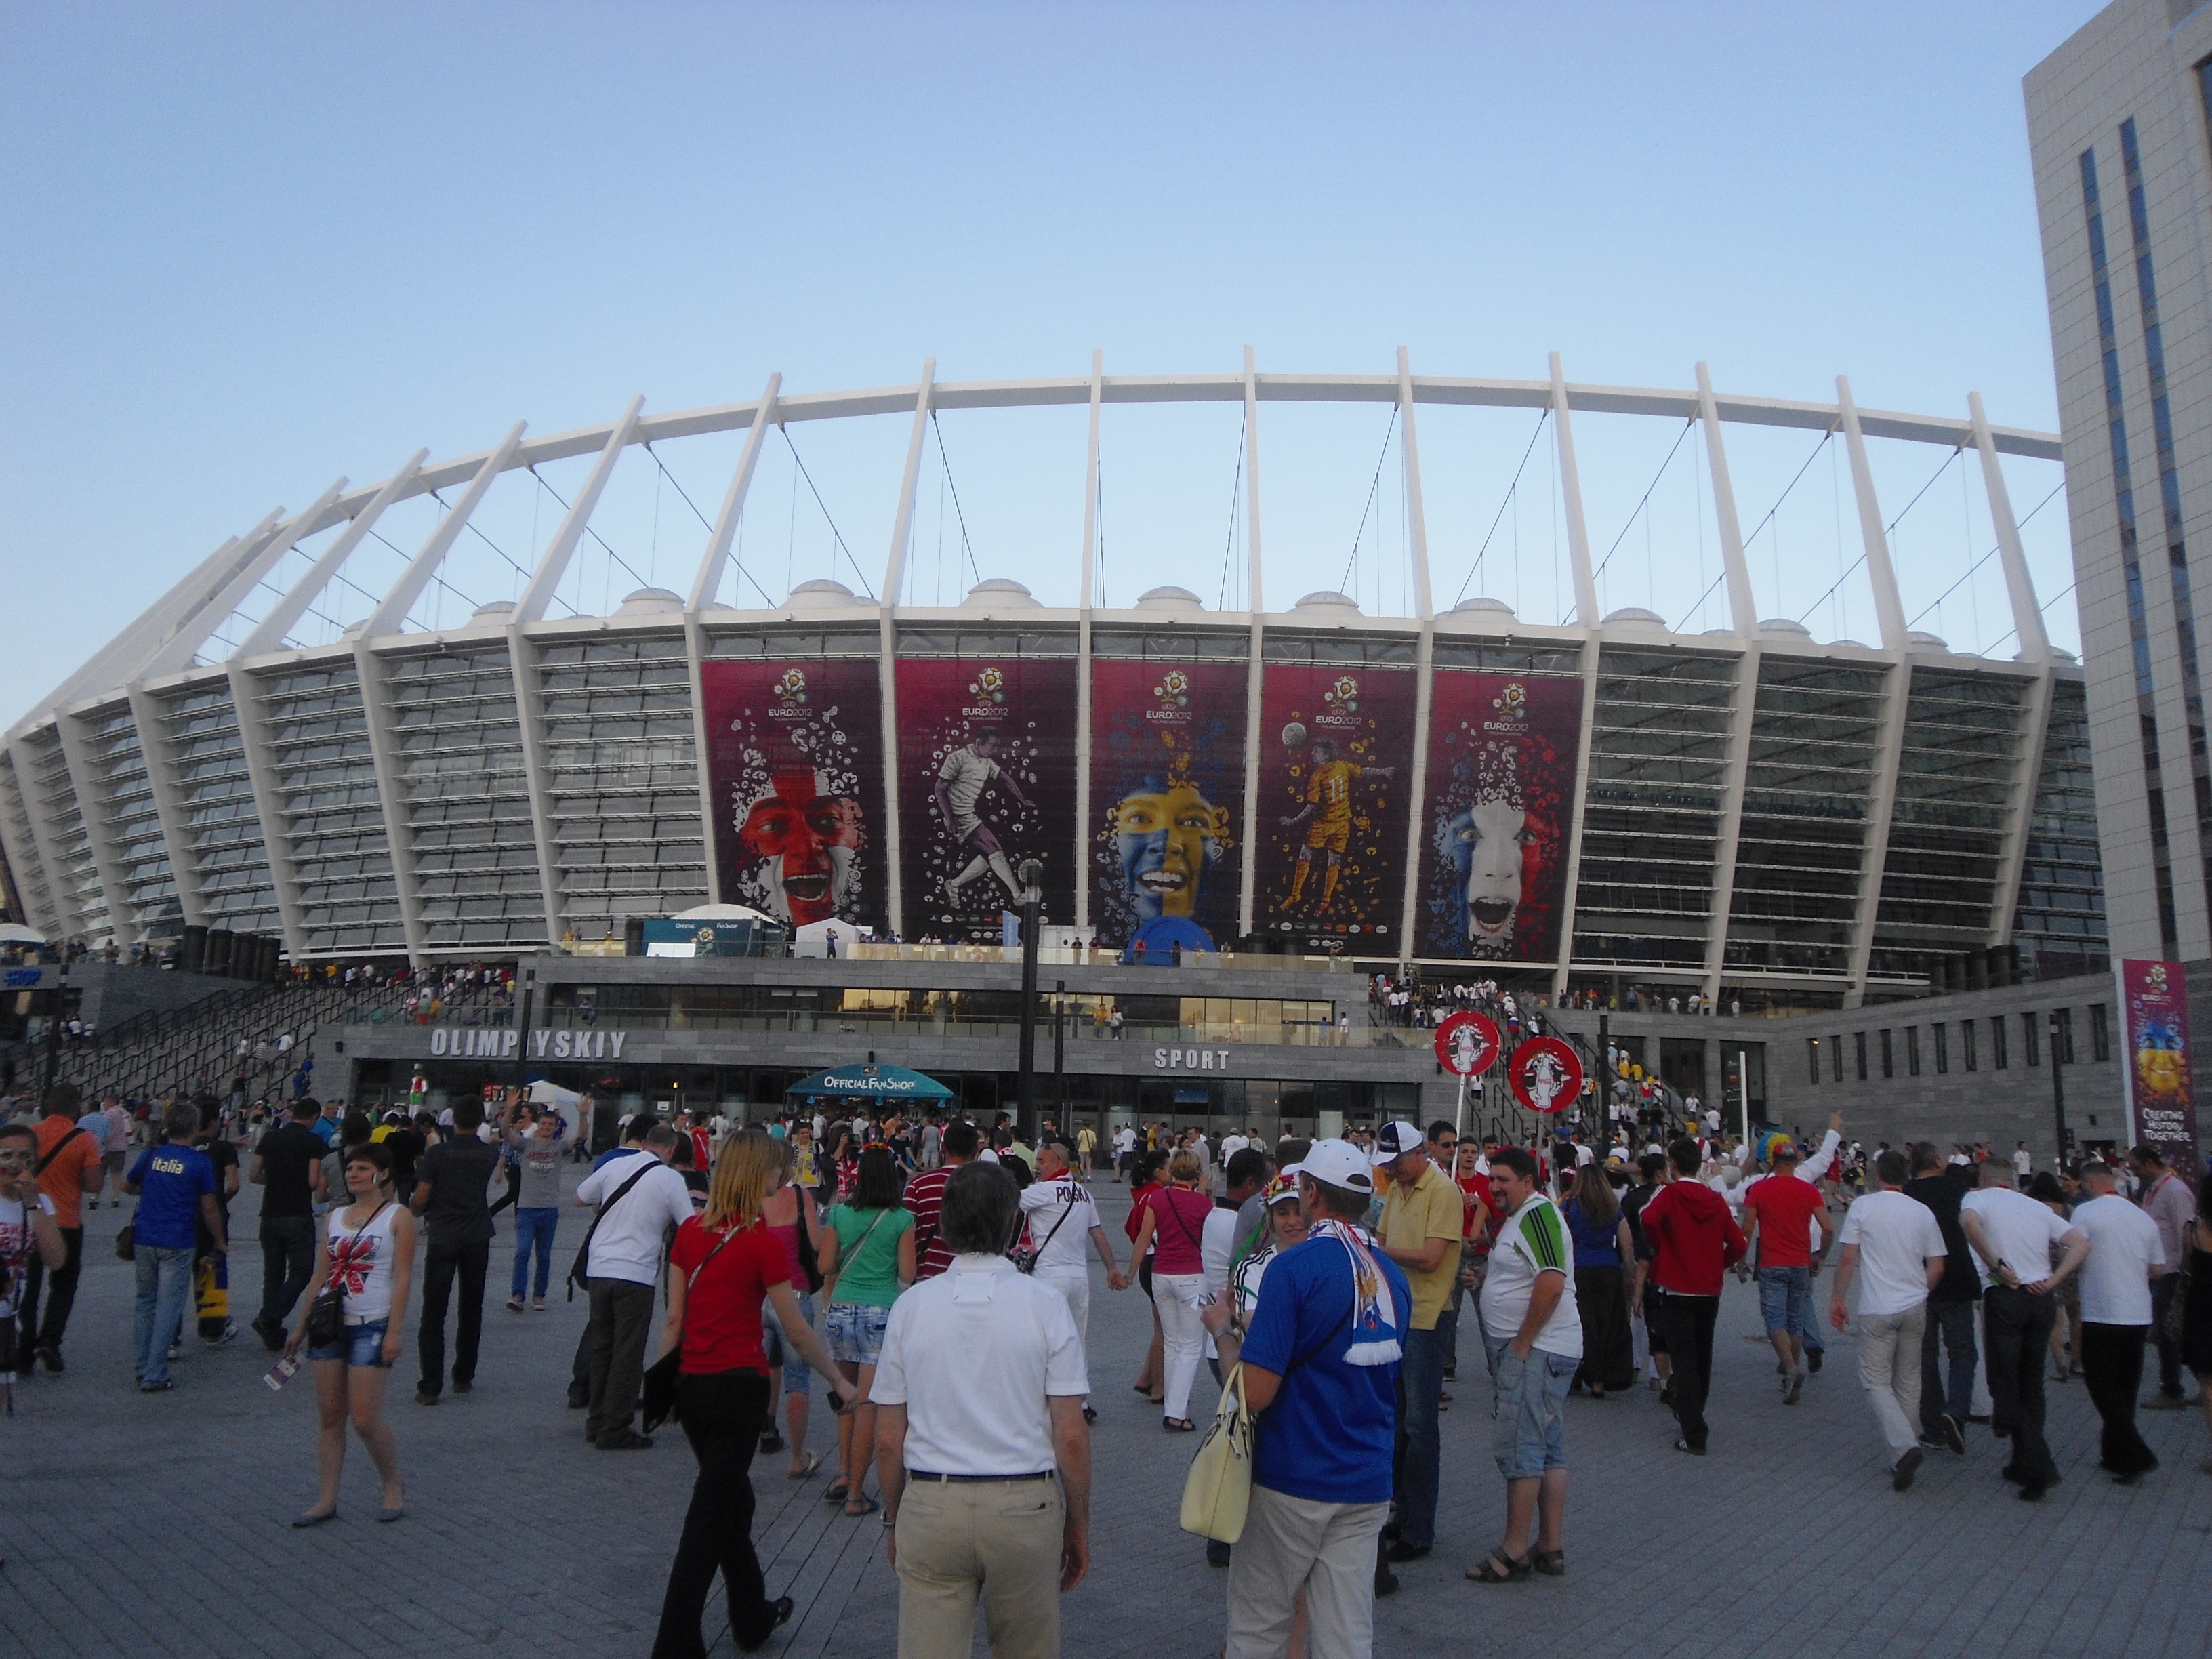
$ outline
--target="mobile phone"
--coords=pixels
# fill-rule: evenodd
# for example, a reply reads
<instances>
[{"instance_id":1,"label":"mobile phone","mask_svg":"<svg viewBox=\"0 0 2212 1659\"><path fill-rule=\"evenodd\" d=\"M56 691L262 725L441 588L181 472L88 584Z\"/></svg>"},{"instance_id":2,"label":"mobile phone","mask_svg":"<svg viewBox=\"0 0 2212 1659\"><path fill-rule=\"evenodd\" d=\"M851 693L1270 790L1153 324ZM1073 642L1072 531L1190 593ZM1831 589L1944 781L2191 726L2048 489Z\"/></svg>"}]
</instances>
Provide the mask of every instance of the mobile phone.
<instances>
[{"instance_id":1,"label":"mobile phone","mask_svg":"<svg viewBox=\"0 0 2212 1659\"><path fill-rule=\"evenodd\" d=\"M301 1361L295 1357L288 1355L280 1358L265 1374L263 1380L271 1390L280 1390L297 1375L301 1367Z\"/></svg>"}]
</instances>

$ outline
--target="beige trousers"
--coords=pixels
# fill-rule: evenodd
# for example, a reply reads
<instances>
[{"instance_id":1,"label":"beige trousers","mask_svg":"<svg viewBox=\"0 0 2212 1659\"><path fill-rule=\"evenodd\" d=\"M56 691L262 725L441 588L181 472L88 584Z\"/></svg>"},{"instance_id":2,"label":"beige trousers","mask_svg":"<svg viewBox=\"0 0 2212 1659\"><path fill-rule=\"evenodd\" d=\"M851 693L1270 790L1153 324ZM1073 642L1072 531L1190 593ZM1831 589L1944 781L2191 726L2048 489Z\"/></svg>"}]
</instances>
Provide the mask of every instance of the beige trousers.
<instances>
[{"instance_id":1,"label":"beige trousers","mask_svg":"<svg viewBox=\"0 0 2212 1659\"><path fill-rule=\"evenodd\" d=\"M898 1659L970 1659L979 1594L993 1659L1056 1659L1060 1651L1059 1584L1065 1511L1061 1490L1057 1480L974 1482L908 1481L899 1505L896 1530L899 1588Z\"/></svg>"},{"instance_id":2,"label":"beige trousers","mask_svg":"<svg viewBox=\"0 0 2212 1659\"><path fill-rule=\"evenodd\" d=\"M1235 1545L1229 1573L1226 1659L1278 1659L1289 1642L1296 1594L1305 1590L1310 1622L1307 1650L1311 1659L1370 1659L1373 1650L1373 1587L1378 1534L1388 1517L1389 1504L1335 1504L1300 1498L1255 1484L1244 1531Z\"/></svg>"}]
</instances>

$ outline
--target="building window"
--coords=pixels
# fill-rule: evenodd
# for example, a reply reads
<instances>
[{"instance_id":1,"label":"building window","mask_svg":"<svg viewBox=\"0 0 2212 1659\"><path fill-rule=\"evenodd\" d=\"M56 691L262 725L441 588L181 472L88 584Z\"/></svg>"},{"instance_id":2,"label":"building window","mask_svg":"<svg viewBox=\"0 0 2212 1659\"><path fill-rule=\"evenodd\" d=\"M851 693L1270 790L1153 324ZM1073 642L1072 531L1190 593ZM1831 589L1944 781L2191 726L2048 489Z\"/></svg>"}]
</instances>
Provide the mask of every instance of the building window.
<instances>
[{"instance_id":1,"label":"building window","mask_svg":"<svg viewBox=\"0 0 2212 1659\"><path fill-rule=\"evenodd\" d=\"M2111 1060L2111 1042L2106 1007L2104 1004L2090 1005L2089 1014L2093 1060L2100 1063Z\"/></svg>"},{"instance_id":2,"label":"building window","mask_svg":"<svg viewBox=\"0 0 2212 1659\"><path fill-rule=\"evenodd\" d=\"M1841 1035L1832 1035L1827 1041L1831 1052L1831 1065L1832 1080L1840 1084L1844 1079L1844 1047Z\"/></svg>"},{"instance_id":3,"label":"building window","mask_svg":"<svg viewBox=\"0 0 2212 1659\"><path fill-rule=\"evenodd\" d=\"M1991 1016L1990 1022L1991 1042L1991 1068L1998 1070L2008 1069L2007 1029L2005 1016Z\"/></svg>"},{"instance_id":4,"label":"building window","mask_svg":"<svg viewBox=\"0 0 2212 1659\"><path fill-rule=\"evenodd\" d=\"M1940 1075L1948 1073L1949 1069L1948 1058L1948 1026L1939 1022L1932 1026L1935 1071Z\"/></svg>"},{"instance_id":5,"label":"building window","mask_svg":"<svg viewBox=\"0 0 2212 1659\"><path fill-rule=\"evenodd\" d=\"M1970 1018L1960 1022L1962 1066L1965 1071L1971 1073L1978 1070L1978 1061L1976 1039L1976 1024Z\"/></svg>"},{"instance_id":6,"label":"building window","mask_svg":"<svg viewBox=\"0 0 2212 1659\"><path fill-rule=\"evenodd\" d=\"M1821 1081L1820 1040L1816 1038L1810 1038L1806 1041L1808 1066L1808 1083L1817 1086Z\"/></svg>"},{"instance_id":7,"label":"building window","mask_svg":"<svg viewBox=\"0 0 2212 1659\"><path fill-rule=\"evenodd\" d=\"M1854 1034L1854 1041L1856 1054L1856 1079L1863 1082L1869 1079L1869 1061L1867 1036L1863 1030Z\"/></svg>"},{"instance_id":8,"label":"building window","mask_svg":"<svg viewBox=\"0 0 2212 1659\"><path fill-rule=\"evenodd\" d=\"M1894 1076L1894 1063L1892 1030L1883 1029L1879 1032L1881 1053L1881 1074L1886 1079Z\"/></svg>"},{"instance_id":9,"label":"building window","mask_svg":"<svg viewBox=\"0 0 2212 1659\"><path fill-rule=\"evenodd\" d=\"M2040 1065L2039 1037L2039 1018L2036 1012L2024 1012L2021 1017L2023 1042L2023 1055L2025 1066L2032 1067Z\"/></svg>"},{"instance_id":10,"label":"building window","mask_svg":"<svg viewBox=\"0 0 2212 1659\"><path fill-rule=\"evenodd\" d=\"M2075 1064L2070 1008L2061 1008L2053 1012L2052 1046L2053 1060L2056 1064Z\"/></svg>"},{"instance_id":11,"label":"building window","mask_svg":"<svg viewBox=\"0 0 2212 1659\"><path fill-rule=\"evenodd\" d=\"M1921 1074L1921 1060L1918 1027L1909 1027L1905 1031L1907 1068L1909 1075L1917 1077Z\"/></svg>"}]
</instances>

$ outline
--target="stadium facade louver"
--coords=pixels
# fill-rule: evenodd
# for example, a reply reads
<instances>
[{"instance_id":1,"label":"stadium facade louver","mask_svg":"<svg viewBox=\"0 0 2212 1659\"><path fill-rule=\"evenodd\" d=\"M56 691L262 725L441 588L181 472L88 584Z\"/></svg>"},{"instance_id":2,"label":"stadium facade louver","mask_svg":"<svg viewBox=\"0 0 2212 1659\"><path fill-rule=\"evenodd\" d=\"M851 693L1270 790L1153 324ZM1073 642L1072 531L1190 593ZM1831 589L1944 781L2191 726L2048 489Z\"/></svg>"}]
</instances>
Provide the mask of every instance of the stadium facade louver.
<instances>
[{"instance_id":1,"label":"stadium facade louver","mask_svg":"<svg viewBox=\"0 0 2212 1659\"><path fill-rule=\"evenodd\" d=\"M324 495L225 544L9 730L0 760L0 838L32 920L54 934L129 944L203 928L277 937L292 959L510 954L711 902L746 902L801 925L832 917L915 938L997 936L1008 860L1043 862L1048 920L1109 944L1322 949L1371 960L1462 963L1565 988L1619 978L1808 1006L2092 965L2105 946L2081 669L2046 638L1999 458L2059 459L2057 437L1962 417L1911 416L1826 404L1716 394L1701 364L1692 390L1626 389L1548 381L1413 376L1259 374L1240 374L951 383L793 394L661 416L632 404L611 424L532 439L520 423L492 448ZM1091 599L1102 406L1208 401L1244 406L1248 611L1211 610L1186 588L1155 587L1127 608L1043 606L1018 581L982 580L956 605L883 605L822 579L750 611L717 602L766 433L799 423L903 415L912 424L882 593L902 594L927 424L940 410L1089 406L1091 432L1080 592ZM1394 404L1403 434L1413 614L1378 617L1332 591L1267 607L1257 505L1261 406L1279 402ZM1419 473L1419 415L1450 404L1550 412L1571 571L1571 619L1550 626L1480 597L1440 610L1431 594ZM1575 414L1664 418L1697 429L1710 479L1730 625L1692 635L1638 608L1601 616L1575 462ZM1820 643L1801 623L1758 617L1727 465L1732 425L1838 436L1880 632L1875 644ZM1956 652L1907 626L1865 442L1872 437L1954 449L1982 479L2021 650L2008 662ZM635 446L720 432L745 437L688 589L640 588L605 615L547 616L613 469ZM409 614L502 473L584 457L592 468L520 592L451 628L412 626ZM341 640L303 647L293 633L396 502L435 493L436 526ZM232 649L215 635L298 543L337 529Z\"/></svg>"}]
</instances>

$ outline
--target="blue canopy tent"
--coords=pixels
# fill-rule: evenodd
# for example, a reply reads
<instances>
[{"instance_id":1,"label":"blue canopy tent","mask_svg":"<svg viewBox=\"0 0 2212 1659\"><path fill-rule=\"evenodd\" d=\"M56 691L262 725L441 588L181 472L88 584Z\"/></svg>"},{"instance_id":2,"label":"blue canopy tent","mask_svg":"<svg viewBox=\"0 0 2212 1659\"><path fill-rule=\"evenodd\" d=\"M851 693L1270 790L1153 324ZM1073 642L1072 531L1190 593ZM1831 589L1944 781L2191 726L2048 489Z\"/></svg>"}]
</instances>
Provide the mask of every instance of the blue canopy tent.
<instances>
[{"instance_id":1,"label":"blue canopy tent","mask_svg":"<svg viewBox=\"0 0 2212 1659\"><path fill-rule=\"evenodd\" d=\"M871 1062L823 1070L799 1080L786 1090L786 1099L826 1096L859 1097L880 1099L939 1101L951 1098L954 1091L924 1074L902 1066Z\"/></svg>"}]
</instances>

